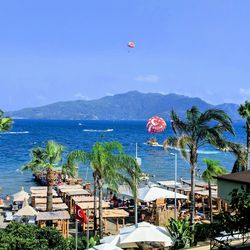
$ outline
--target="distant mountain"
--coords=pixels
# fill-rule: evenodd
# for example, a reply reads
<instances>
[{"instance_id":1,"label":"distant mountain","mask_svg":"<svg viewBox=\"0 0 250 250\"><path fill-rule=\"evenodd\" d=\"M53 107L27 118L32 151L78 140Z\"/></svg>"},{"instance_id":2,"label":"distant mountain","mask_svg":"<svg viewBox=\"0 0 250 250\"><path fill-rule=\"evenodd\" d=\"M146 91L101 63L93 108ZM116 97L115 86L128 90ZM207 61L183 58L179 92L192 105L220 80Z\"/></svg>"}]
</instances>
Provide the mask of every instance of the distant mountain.
<instances>
[{"instance_id":1,"label":"distant mountain","mask_svg":"<svg viewBox=\"0 0 250 250\"><path fill-rule=\"evenodd\" d=\"M182 118L185 114L186 110L194 105L203 111L210 108L218 108L227 112L233 120L239 120L240 118L237 111L239 105L233 104L223 104L215 106L208 103L199 98L193 98L182 95L170 94L165 95L157 93L141 93L137 91L131 91L126 93L112 96L107 96L99 99L87 101L85 100L59 102L44 106L33 108L27 108L19 110L20 111L7 112L7 114L15 118L34 119L71 119L106 120L144 120L153 115L158 115L164 117L165 119L169 119L169 113L173 108Z\"/></svg>"}]
</instances>

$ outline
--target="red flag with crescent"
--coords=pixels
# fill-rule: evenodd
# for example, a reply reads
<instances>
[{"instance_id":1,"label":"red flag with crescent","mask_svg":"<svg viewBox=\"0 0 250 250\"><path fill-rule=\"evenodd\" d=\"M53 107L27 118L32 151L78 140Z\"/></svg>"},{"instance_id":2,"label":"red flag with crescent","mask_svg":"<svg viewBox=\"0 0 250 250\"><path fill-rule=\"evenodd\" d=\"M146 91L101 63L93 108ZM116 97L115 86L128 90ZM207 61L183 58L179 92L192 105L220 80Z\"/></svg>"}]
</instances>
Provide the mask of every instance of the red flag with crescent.
<instances>
[{"instance_id":1,"label":"red flag with crescent","mask_svg":"<svg viewBox=\"0 0 250 250\"><path fill-rule=\"evenodd\" d=\"M80 220L81 221L85 224L87 223L87 216L81 207L76 204L75 206L76 210L76 219Z\"/></svg>"}]
</instances>

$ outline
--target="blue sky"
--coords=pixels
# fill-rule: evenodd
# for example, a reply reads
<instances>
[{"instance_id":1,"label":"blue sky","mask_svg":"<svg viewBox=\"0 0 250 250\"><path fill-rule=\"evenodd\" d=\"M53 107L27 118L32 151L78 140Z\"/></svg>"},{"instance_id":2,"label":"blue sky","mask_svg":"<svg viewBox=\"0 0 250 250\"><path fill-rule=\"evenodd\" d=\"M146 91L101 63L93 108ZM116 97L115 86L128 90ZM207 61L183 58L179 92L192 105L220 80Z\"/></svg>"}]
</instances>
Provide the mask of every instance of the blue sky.
<instances>
[{"instance_id":1,"label":"blue sky","mask_svg":"<svg viewBox=\"0 0 250 250\"><path fill-rule=\"evenodd\" d=\"M84 99L92 99L124 92L131 90L138 90L144 92L177 93L192 96L198 96L213 104L228 102L240 103L250 98L250 1L210 0L199 1L173 0L136 0L132 1L114 0L99 1L95 0L88 1L82 0L66 1L62 0L16 0L0 1L0 29L1 33L0 44L0 108L7 110L13 110L26 107L43 105L57 101ZM136 42L136 48L129 51L126 45L128 41Z\"/></svg>"}]
</instances>

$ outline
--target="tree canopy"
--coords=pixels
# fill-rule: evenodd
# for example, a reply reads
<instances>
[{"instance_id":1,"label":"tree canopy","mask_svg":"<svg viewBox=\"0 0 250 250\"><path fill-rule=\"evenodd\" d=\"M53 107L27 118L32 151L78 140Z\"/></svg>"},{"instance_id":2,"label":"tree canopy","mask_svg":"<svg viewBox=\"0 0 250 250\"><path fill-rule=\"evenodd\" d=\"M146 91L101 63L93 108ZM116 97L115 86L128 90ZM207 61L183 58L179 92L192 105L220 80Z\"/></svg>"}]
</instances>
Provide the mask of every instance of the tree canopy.
<instances>
[{"instance_id":1,"label":"tree canopy","mask_svg":"<svg viewBox=\"0 0 250 250\"><path fill-rule=\"evenodd\" d=\"M0 249L11 250L19 250L23 249L28 250L59 250L63 249L65 250L69 250L68 241L64 239L62 235L59 231L55 229L50 227L46 227L41 229L34 225L17 223L12 221L5 229L0 229Z\"/></svg>"}]
</instances>

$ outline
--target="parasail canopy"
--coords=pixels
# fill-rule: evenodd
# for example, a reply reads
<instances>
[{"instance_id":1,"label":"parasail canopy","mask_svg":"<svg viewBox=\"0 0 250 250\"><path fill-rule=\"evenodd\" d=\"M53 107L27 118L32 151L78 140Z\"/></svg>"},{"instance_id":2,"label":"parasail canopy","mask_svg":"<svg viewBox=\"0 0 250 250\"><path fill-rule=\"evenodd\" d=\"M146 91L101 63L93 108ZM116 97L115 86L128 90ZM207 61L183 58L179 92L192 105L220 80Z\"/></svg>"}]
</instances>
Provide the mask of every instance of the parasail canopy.
<instances>
[{"instance_id":1,"label":"parasail canopy","mask_svg":"<svg viewBox=\"0 0 250 250\"><path fill-rule=\"evenodd\" d=\"M163 132L166 128L166 123L163 118L156 116L154 116L150 118L147 123L146 127L149 133L159 133Z\"/></svg>"},{"instance_id":2,"label":"parasail canopy","mask_svg":"<svg viewBox=\"0 0 250 250\"><path fill-rule=\"evenodd\" d=\"M129 42L128 42L127 46L130 48L135 48L135 43L131 41Z\"/></svg>"}]
</instances>

